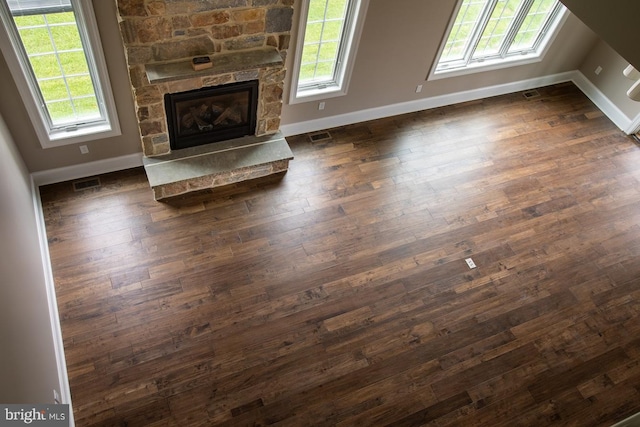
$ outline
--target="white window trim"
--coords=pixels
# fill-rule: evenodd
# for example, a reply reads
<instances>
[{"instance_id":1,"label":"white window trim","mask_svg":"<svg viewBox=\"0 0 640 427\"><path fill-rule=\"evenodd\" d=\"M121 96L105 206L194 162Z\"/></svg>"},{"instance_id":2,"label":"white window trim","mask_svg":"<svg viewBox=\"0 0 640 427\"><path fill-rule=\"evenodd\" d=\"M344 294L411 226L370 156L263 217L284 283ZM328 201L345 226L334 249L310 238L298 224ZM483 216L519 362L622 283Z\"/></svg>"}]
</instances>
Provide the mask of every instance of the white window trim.
<instances>
[{"instance_id":1,"label":"white window trim","mask_svg":"<svg viewBox=\"0 0 640 427\"><path fill-rule=\"evenodd\" d=\"M93 59L98 76L103 102L106 115L106 122L96 125L76 128L70 127L65 130L50 130L42 109L36 103L37 95L26 77L29 72L18 58L5 23L0 27L0 47L29 116L42 148L50 148L79 143L121 135L121 131L107 69L94 11L90 0L72 0L78 21L83 21L78 25L83 25L87 33L90 46L89 57ZM3 8L7 5L3 4Z\"/></svg>"},{"instance_id":2,"label":"white window trim","mask_svg":"<svg viewBox=\"0 0 640 427\"><path fill-rule=\"evenodd\" d=\"M447 39L462 4L464 0L459 0L453 13L442 41L427 79L430 81L490 71L541 62L543 60L569 16L568 8L561 4L561 9L557 17L557 23L553 30L547 32L544 37L540 45L541 49L538 51L523 55L518 56L516 55L507 57L503 59L488 60L470 63L466 67L447 70L437 70L439 60L446 45Z\"/></svg>"},{"instance_id":3,"label":"white window trim","mask_svg":"<svg viewBox=\"0 0 640 427\"><path fill-rule=\"evenodd\" d=\"M355 61L355 58L363 27L369 0L358 0L355 8L354 25L352 25L346 41L344 57L344 65L335 85L329 85L323 88L309 89L298 91L300 69L302 60L302 55L309 8L310 0L303 0L301 4L299 20L297 31L297 37L290 89L289 103L294 104L313 101L347 95L348 88Z\"/></svg>"}]
</instances>

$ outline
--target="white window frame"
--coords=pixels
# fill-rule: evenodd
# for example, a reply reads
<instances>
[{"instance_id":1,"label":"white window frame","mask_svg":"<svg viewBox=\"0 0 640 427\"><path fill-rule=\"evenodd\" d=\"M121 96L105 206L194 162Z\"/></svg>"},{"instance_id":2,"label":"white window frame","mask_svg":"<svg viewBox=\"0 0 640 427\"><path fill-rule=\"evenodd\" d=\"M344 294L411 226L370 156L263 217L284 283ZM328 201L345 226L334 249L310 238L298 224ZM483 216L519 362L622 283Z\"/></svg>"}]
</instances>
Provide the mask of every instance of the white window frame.
<instances>
[{"instance_id":1,"label":"white window frame","mask_svg":"<svg viewBox=\"0 0 640 427\"><path fill-rule=\"evenodd\" d=\"M557 14L550 24L545 30L537 49L525 54L512 54L502 58L488 59L480 61L471 61L462 67L447 69L438 69L440 58L444 50L451 31L455 23L458 14L463 3L463 0L458 0L455 8L440 46L433 65L427 80L435 80L506 68L541 62L544 58L550 47L569 16L567 8L559 1L560 8Z\"/></svg>"},{"instance_id":2,"label":"white window frame","mask_svg":"<svg viewBox=\"0 0 640 427\"><path fill-rule=\"evenodd\" d=\"M349 0L348 10L345 24L346 28L343 34L343 38L339 50L337 67L334 80L329 83L322 83L300 86L299 81L303 48L308 17L310 0L302 0L301 3L293 68L292 73L289 103L293 104L314 101L334 97L346 95L354 65L357 48L362 31L364 20L368 6L370 0Z\"/></svg>"},{"instance_id":3,"label":"white window frame","mask_svg":"<svg viewBox=\"0 0 640 427\"><path fill-rule=\"evenodd\" d=\"M121 135L120 127L101 42L91 0L71 0L83 45L92 75L97 98L103 119L84 124L80 123L72 124L64 128L55 128L51 126L46 107L42 104L40 91L32 71L7 4L4 0L0 0L0 19L3 25L0 31L0 47L28 113L42 148L49 148L79 143Z\"/></svg>"}]
</instances>

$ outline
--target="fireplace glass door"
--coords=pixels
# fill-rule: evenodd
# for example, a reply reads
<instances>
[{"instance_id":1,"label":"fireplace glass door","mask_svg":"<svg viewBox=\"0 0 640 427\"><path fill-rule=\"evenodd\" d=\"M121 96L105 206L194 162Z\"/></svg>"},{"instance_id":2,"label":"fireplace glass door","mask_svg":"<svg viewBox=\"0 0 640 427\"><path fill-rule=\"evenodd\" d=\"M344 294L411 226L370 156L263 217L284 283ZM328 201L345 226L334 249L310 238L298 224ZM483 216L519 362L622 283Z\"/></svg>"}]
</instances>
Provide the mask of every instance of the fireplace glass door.
<instances>
[{"instance_id":1,"label":"fireplace glass door","mask_svg":"<svg viewBox=\"0 0 640 427\"><path fill-rule=\"evenodd\" d=\"M206 88L185 92L165 95L165 104L171 149L175 150L232 139L255 134L257 111L258 87L258 80L236 83Z\"/></svg>"}]
</instances>

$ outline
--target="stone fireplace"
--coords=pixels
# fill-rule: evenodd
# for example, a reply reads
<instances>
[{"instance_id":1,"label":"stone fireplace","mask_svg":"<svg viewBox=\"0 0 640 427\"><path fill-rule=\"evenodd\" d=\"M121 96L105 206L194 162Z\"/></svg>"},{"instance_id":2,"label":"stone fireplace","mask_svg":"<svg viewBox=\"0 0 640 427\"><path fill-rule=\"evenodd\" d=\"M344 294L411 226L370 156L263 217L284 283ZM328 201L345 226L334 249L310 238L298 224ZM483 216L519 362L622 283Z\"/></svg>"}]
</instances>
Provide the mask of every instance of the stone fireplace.
<instances>
[{"instance_id":1,"label":"stone fireplace","mask_svg":"<svg viewBox=\"0 0 640 427\"><path fill-rule=\"evenodd\" d=\"M126 54L147 174L157 200L193 191L286 171L292 155L286 141L279 131L285 70L284 61L289 44L294 0L117 0L120 27ZM219 88L222 92L237 85L256 85L254 123L248 123L249 135L241 137L236 134L202 136L198 141L188 137L184 146L172 144L178 125L166 119L174 99L182 100L194 93ZM183 108L194 109L193 114L182 112L183 125L200 120L200 128L205 129L214 125L199 117L196 109L206 107L185 101ZM234 127L233 121L244 114L242 105L213 106L225 109L232 119L219 120L215 127L220 128L224 121L228 130ZM208 56L213 63L210 68L195 71L190 60L197 56ZM211 112L211 100L204 94L204 103L209 111L202 114L217 115L219 111Z\"/></svg>"}]
</instances>

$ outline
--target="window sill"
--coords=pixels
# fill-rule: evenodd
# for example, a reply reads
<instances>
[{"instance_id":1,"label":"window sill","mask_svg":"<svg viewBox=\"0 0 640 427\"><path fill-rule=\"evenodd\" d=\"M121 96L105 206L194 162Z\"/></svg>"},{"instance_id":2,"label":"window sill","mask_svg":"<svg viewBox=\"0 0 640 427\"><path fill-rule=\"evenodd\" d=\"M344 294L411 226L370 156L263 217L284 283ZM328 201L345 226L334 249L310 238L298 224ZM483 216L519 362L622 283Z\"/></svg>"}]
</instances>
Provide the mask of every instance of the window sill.
<instances>
[{"instance_id":1,"label":"window sill","mask_svg":"<svg viewBox=\"0 0 640 427\"><path fill-rule=\"evenodd\" d=\"M468 65L463 68L459 68L448 70L441 70L433 72L430 76L428 80L436 80L467 75L484 72L491 71L536 63L542 61L542 55L534 53L532 54L515 57L499 60L487 61Z\"/></svg>"},{"instance_id":2,"label":"window sill","mask_svg":"<svg viewBox=\"0 0 640 427\"><path fill-rule=\"evenodd\" d=\"M58 131L43 135L39 135L42 147L46 149L96 140L100 139L104 139L121 135L120 126L112 124L103 124L81 128L70 131Z\"/></svg>"},{"instance_id":3,"label":"window sill","mask_svg":"<svg viewBox=\"0 0 640 427\"><path fill-rule=\"evenodd\" d=\"M346 91L341 87L336 85L332 85L321 89L309 89L301 91L297 93L292 93L289 102L291 104L297 104L301 103L317 101L329 98L337 97L346 95Z\"/></svg>"}]
</instances>

